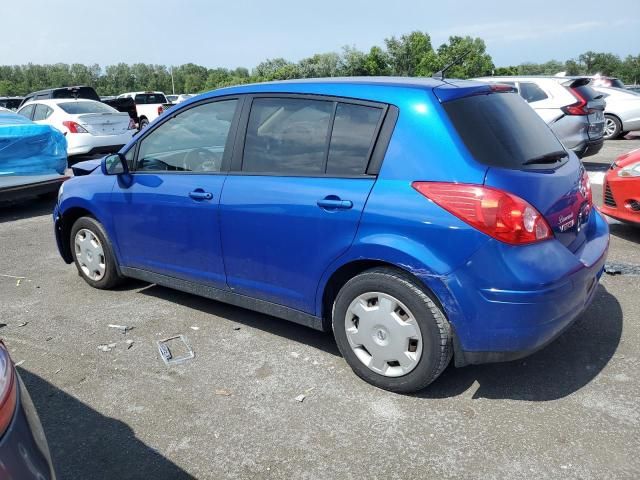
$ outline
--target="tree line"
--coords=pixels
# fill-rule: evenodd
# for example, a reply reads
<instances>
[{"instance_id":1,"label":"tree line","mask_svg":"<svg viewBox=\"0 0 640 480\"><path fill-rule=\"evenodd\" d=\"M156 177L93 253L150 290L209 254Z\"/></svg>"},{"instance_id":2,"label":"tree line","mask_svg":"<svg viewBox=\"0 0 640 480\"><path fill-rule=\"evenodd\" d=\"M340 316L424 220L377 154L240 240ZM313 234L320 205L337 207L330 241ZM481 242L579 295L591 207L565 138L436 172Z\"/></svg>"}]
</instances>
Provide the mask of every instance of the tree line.
<instances>
[{"instance_id":1,"label":"tree line","mask_svg":"<svg viewBox=\"0 0 640 480\"><path fill-rule=\"evenodd\" d=\"M610 53L585 52L577 58L562 62L554 60L539 64L525 63L516 66L496 67L481 38L452 36L443 44L434 49L429 33L417 31L405 35L384 39L384 46L374 46L367 52L351 47L344 47L341 52L320 53L296 62L278 58L264 60L252 70L242 67L233 69L221 68L209 68L191 63L173 67L139 63L131 65L120 63L103 68L99 65L63 64L36 65L31 63L24 65L0 66L0 95L22 95L44 88L74 85L91 85L102 95L116 95L127 91L154 90L181 93L196 93L230 85L262 81L335 76L429 76L447 66L464 54L464 59L451 67L447 72L449 78L467 78L492 75L552 75L564 70L568 75L599 74L615 76L630 84L640 83L640 55L623 58Z\"/></svg>"}]
</instances>

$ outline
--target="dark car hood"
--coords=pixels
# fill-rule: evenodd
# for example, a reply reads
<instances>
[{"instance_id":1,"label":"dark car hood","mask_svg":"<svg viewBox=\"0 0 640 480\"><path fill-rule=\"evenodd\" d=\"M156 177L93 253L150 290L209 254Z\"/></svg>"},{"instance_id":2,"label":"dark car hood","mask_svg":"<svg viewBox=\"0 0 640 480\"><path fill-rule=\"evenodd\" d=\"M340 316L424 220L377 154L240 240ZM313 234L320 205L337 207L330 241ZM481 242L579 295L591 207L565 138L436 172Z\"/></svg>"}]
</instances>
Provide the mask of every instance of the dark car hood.
<instances>
[{"instance_id":1,"label":"dark car hood","mask_svg":"<svg viewBox=\"0 0 640 480\"><path fill-rule=\"evenodd\" d=\"M75 176L79 176L88 175L99 167L100 167L102 159L91 159L93 160L88 160L76 163L71 168Z\"/></svg>"}]
</instances>

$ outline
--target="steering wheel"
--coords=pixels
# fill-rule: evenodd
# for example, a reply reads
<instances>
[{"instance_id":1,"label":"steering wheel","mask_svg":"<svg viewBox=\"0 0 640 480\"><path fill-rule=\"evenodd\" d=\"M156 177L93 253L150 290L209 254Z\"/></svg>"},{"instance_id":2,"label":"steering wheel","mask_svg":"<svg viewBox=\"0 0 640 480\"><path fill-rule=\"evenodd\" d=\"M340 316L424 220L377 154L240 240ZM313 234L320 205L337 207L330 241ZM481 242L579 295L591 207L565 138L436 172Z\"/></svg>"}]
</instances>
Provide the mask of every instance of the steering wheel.
<instances>
[{"instance_id":1,"label":"steering wheel","mask_svg":"<svg viewBox=\"0 0 640 480\"><path fill-rule=\"evenodd\" d=\"M214 157L214 154L210 151L204 148L196 148L185 155L183 162L183 167L185 171L207 172L212 171L220 171L220 159Z\"/></svg>"}]
</instances>

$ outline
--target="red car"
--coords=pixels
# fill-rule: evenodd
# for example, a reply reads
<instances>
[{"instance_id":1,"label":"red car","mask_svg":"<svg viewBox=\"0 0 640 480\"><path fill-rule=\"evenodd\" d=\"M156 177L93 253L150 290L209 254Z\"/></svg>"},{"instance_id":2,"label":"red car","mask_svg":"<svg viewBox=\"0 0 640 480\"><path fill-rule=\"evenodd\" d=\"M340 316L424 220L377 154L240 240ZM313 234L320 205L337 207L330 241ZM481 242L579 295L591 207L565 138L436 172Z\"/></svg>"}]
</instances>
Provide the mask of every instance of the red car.
<instances>
[{"instance_id":1,"label":"red car","mask_svg":"<svg viewBox=\"0 0 640 480\"><path fill-rule=\"evenodd\" d=\"M621 221L640 225L640 149L636 149L618 157L612 165L605 177L603 188L603 206L599 209L602 213Z\"/></svg>"}]
</instances>

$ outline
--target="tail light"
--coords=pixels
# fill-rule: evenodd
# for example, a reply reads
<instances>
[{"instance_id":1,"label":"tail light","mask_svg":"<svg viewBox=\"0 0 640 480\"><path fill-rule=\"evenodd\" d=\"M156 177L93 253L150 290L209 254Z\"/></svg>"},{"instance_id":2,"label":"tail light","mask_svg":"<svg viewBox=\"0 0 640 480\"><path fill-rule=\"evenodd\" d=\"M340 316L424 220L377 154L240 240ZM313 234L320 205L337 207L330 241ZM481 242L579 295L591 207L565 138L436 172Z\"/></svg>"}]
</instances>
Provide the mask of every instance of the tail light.
<instances>
[{"instance_id":1,"label":"tail light","mask_svg":"<svg viewBox=\"0 0 640 480\"><path fill-rule=\"evenodd\" d=\"M0 341L0 436L6 431L10 424L13 417L16 406L17 398L17 380L11 360L4 344Z\"/></svg>"},{"instance_id":2,"label":"tail light","mask_svg":"<svg viewBox=\"0 0 640 480\"><path fill-rule=\"evenodd\" d=\"M83 127L77 123L73 121L62 121L63 125L69 130L69 133L88 133L88 131Z\"/></svg>"},{"instance_id":3,"label":"tail light","mask_svg":"<svg viewBox=\"0 0 640 480\"><path fill-rule=\"evenodd\" d=\"M567 115L588 115L592 113L591 109L587 108L588 101L581 95L577 89L573 88L567 88L578 101L567 106L562 107L561 110Z\"/></svg>"},{"instance_id":4,"label":"tail light","mask_svg":"<svg viewBox=\"0 0 640 480\"><path fill-rule=\"evenodd\" d=\"M136 125L135 121L132 119L130 119L128 127L128 130L135 130L137 128Z\"/></svg>"},{"instance_id":5,"label":"tail light","mask_svg":"<svg viewBox=\"0 0 640 480\"><path fill-rule=\"evenodd\" d=\"M164 110L163 106L158 106L157 111L158 115L161 115L162 114Z\"/></svg>"},{"instance_id":6,"label":"tail light","mask_svg":"<svg viewBox=\"0 0 640 480\"><path fill-rule=\"evenodd\" d=\"M431 182L413 182L412 187L423 195L468 224L488 235L503 242L514 245L530 244L548 239L552 237L551 229L542 215L526 201L508 192L480 185Z\"/></svg>"}]
</instances>

